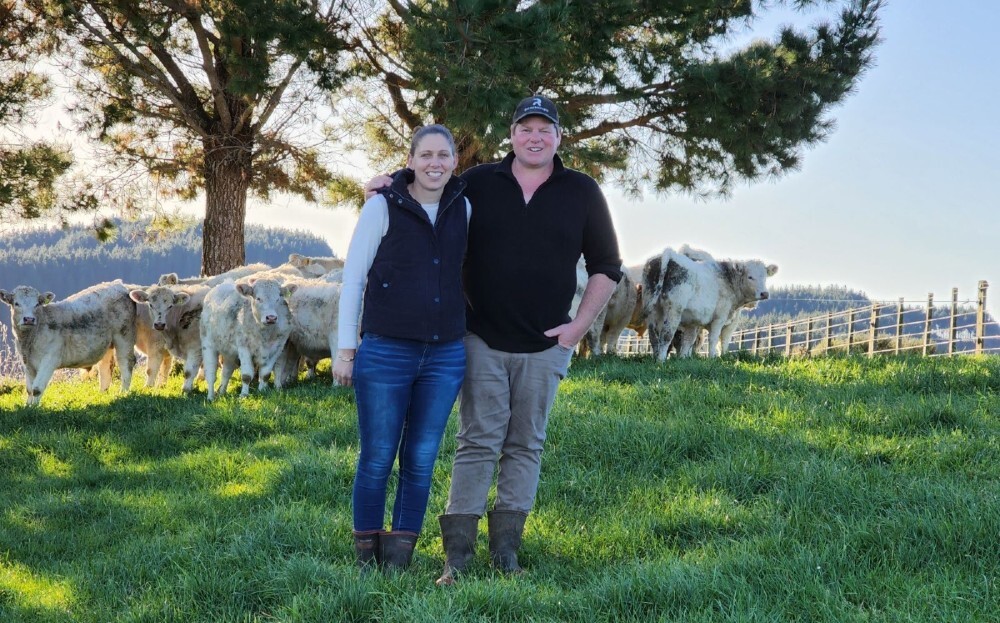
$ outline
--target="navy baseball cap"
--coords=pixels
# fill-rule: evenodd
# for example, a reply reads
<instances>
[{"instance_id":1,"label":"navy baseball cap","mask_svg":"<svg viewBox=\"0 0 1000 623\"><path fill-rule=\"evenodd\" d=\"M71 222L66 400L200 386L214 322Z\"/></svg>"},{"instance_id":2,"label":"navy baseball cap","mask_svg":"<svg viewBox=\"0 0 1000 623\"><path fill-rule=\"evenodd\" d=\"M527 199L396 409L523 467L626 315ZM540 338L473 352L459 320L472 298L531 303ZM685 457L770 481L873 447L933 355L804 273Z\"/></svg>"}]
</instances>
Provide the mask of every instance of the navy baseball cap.
<instances>
[{"instance_id":1,"label":"navy baseball cap","mask_svg":"<svg viewBox=\"0 0 1000 623\"><path fill-rule=\"evenodd\" d=\"M555 104L549 99L542 96L535 95L524 99L519 103L514 113L512 123L515 124L526 117L536 115L542 116L548 119L555 124L559 124L558 114Z\"/></svg>"}]
</instances>

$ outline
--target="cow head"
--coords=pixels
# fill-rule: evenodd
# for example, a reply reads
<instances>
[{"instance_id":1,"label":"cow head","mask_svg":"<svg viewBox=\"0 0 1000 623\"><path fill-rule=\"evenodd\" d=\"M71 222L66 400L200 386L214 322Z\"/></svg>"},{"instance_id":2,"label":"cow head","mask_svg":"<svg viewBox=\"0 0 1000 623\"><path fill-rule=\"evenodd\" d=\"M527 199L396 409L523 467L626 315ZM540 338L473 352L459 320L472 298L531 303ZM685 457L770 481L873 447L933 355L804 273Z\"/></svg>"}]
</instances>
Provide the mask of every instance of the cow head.
<instances>
[{"instance_id":1,"label":"cow head","mask_svg":"<svg viewBox=\"0 0 1000 623\"><path fill-rule=\"evenodd\" d=\"M167 325L167 316L171 309L177 306L183 305L191 299L190 294L183 292L174 292L171 288L163 286L154 286L147 289L137 289L130 291L129 298L138 303L144 303L148 305L153 329L163 331Z\"/></svg>"},{"instance_id":2,"label":"cow head","mask_svg":"<svg viewBox=\"0 0 1000 623\"><path fill-rule=\"evenodd\" d=\"M272 325L277 323L282 306L287 307L286 298L298 288L295 284L281 285L278 281L270 279L253 279L247 282L240 282L236 284L237 291L250 300L253 315L258 324Z\"/></svg>"},{"instance_id":3,"label":"cow head","mask_svg":"<svg viewBox=\"0 0 1000 623\"><path fill-rule=\"evenodd\" d=\"M12 291L0 290L0 300L12 307L12 322L15 328L19 329L35 327L37 323L37 309L41 306L50 303L54 298L54 294L50 292L41 293L33 287L27 286L18 286Z\"/></svg>"},{"instance_id":4,"label":"cow head","mask_svg":"<svg viewBox=\"0 0 1000 623\"><path fill-rule=\"evenodd\" d=\"M742 274L738 281L739 287L737 292L741 295L740 304L745 305L770 298L766 283L767 277L772 276L777 272L777 266L773 264L767 265L758 260L750 260L745 262L740 262L738 268Z\"/></svg>"}]
</instances>

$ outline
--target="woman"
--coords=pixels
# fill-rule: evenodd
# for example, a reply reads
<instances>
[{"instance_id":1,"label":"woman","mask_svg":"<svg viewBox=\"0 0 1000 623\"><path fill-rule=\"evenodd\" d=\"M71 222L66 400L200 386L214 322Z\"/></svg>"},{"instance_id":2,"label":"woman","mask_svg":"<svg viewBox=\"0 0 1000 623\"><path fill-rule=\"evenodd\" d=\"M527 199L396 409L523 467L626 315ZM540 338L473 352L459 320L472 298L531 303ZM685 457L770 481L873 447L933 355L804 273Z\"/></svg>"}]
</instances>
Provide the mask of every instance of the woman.
<instances>
[{"instance_id":1,"label":"woman","mask_svg":"<svg viewBox=\"0 0 1000 623\"><path fill-rule=\"evenodd\" d=\"M337 382L355 387L359 426L360 450L353 492L354 543L359 566L377 563L396 570L409 566L427 506L434 463L447 421L465 373L465 307L461 277L471 207L462 194L466 183L452 175L457 162L454 138L443 125L421 127L413 136L406 169L398 174L391 185L365 203L351 240L345 264L339 314L339 345L332 372ZM399 475L392 515L391 531L383 531L388 478L398 455ZM361 341L357 347L359 314Z\"/></svg>"}]
</instances>

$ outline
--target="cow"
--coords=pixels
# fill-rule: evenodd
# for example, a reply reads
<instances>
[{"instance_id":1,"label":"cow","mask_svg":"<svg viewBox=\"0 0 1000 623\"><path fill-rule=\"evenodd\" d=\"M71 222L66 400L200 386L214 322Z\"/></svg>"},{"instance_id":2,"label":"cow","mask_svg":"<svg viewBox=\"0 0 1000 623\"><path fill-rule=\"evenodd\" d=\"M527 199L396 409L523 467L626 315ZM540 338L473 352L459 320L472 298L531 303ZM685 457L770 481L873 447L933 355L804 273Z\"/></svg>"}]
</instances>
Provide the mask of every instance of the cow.
<instances>
[{"instance_id":1,"label":"cow","mask_svg":"<svg viewBox=\"0 0 1000 623\"><path fill-rule=\"evenodd\" d=\"M246 283L227 281L212 288L204 298L200 329L203 363L209 402L216 397L215 382L220 355L222 359L222 376L218 393L225 393L232 374L238 365L241 371L242 386L241 397L249 395L249 385L256 376L259 380L258 389L263 391L268 387L267 380L284 348L291 329L291 318L286 299L298 287L294 284L283 285L272 279L259 279ZM280 389L283 383L279 375L275 377L275 386Z\"/></svg>"},{"instance_id":2,"label":"cow","mask_svg":"<svg viewBox=\"0 0 1000 623\"><path fill-rule=\"evenodd\" d=\"M179 278L176 273L170 273L162 274L159 278L157 284L162 286L179 285L201 285L214 286L222 283L228 280L235 280L272 269L270 265L262 263L256 263L254 264L240 266L215 276L207 277L199 277Z\"/></svg>"},{"instance_id":3,"label":"cow","mask_svg":"<svg viewBox=\"0 0 1000 623\"><path fill-rule=\"evenodd\" d=\"M336 269L342 269L345 263L343 259L336 257L326 257L304 256L297 253L289 254L288 263L300 270L306 278L321 277Z\"/></svg>"},{"instance_id":4,"label":"cow","mask_svg":"<svg viewBox=\"0 0 1000 623\"><path fill-rule=\"evenodd\" d=\"M289 281L286 285L295 285L295 290L289 296L287 301L291 316L292 327L286 349L275 368L275 376L281 378L283 382L288 382L297 376L300 360L305 358L307 367L307 378L315 377L316 362L331 357L336 353L338 340L338 318L341 284L319 279Z\"/></svg>"},{"instance_id":5,"label":"cow","mask_svg":"<svg viewBox=\"0 0 1000 623\"><path fill-rule=\"evenodd\" d=\"M596 317L592 325L581 341L580 348L580 354L585 357L592 355L611 354L616 354L618 341L621 334L633 317L637 298L637 289L634 281L623 265L622 269L623 275L612 294L607 304Z\"/></svg>"},{"instance_id":6,"label":"cow","mask_svg":"<svg viewBox=\"0 0 1000 623\"><path fill-rule=\"evenodd\" d=\"M136 307L128 295L128 288L119 280L94 285L55 303L52 292L42 293L30 286L19 286L10 292L0 289L0 299L12 308L12 323L16 350L23 363L26 381L27 402L29 406L37 405L55 370L65 368L86 368L97 364L101 390L106 391L111 383L112 348L121 374L122 392L128 392L136 359L134 349L136 338Z\"/></svg>"},{"instance_id":7,"label":"cow","mask_svg":"<svg viewBox=\"0 0 1000 623\"><path fill-rule=\"evenodd\" d=\"M135 302L144 304L139 309L146 308L146 313L149 317L151 329L156 332L169 354L174 358L184 362L184 383L182 389L183 393L192 393L195 379L202 362L200 327L201 314L204 298L211 288L203 285L184 286L154 286L147 288L139 288L130 290L130 298Z\"/></svg>"},{"instance_id":8,"label":"cow","mask_svg":"<svg viewBox=\"0 0 1000 623\"><path fill-rule=\"evenodd\" d=\"M650 339L654 354L659 361L664 361L676 331L681 328L683 334L677 356L685 357L690 355L701 328L708 329L709 356L716 357L727 348L740 308L768 298L766 279L776 273L778 267L773 264L765 265L761 260L716 260L706 253L700 254L684 247L679 252L669 247L658 257L651 258L644 267L643 284L643 313L650 328ZM688 251L700 259L693 259L682 251Z\"/></svg>"},{"instance_id":9,"label":"cow","mask_svg":"<svg viewBox=\"0 0 1000 623\"><path fill-rule=\"evenodd\" d=\"M136 349L146 355L146 387L154 387L167 381L172 365L172 358L163 336L154 327L154 322L149 307L131 295L134 290L134 286L130 286L130 298L136 303Z\"/></svg>"}]
</instances>

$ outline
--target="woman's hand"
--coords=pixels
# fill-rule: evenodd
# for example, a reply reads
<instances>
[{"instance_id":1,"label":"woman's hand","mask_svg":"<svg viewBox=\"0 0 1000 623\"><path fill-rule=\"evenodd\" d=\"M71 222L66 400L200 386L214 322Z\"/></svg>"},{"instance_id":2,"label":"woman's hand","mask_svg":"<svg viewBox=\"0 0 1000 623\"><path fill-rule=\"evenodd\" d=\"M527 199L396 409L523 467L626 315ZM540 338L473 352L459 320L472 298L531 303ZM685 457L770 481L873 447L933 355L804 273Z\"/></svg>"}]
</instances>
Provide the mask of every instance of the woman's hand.
<instances>
[{"instance_id":1,"label":"woman's hand","mask_svg":"<svg viewBox=\"0 0 1000 623\"><path fill-rule=\"evenodd\" d=\"M339 349L333 358L332 375L335 383L344 386L352 386L353 382L353 374L354 360L356 353L355 349Z\"/></svg>"}]
</instances>

